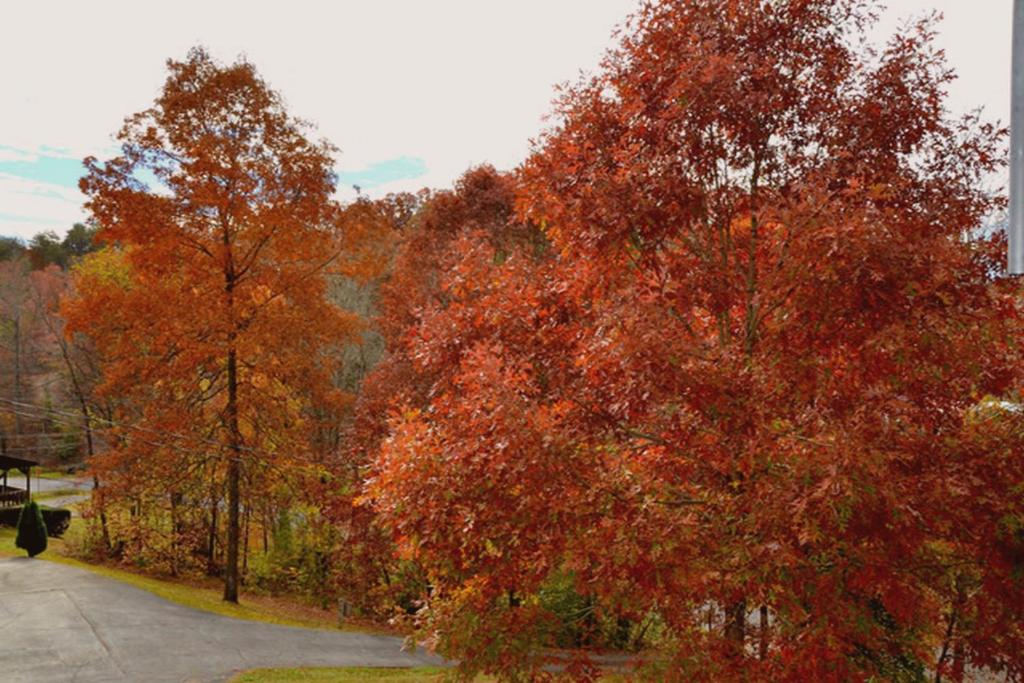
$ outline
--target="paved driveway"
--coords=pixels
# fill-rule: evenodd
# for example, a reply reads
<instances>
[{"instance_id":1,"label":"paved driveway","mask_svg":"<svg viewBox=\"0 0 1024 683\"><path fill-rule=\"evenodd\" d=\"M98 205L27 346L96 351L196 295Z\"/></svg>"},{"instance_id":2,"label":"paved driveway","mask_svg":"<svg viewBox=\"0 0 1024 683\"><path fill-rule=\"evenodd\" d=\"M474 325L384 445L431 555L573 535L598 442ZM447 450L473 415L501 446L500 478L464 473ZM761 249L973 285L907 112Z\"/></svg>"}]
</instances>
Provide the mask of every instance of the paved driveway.
<instances>
[{"instance_id":1,"label":"paved driveway","mask_svg":"<svg viewBox=\"0 0 1024 683\"><path fill-rule=\"evenodd\" d=\"M439 663L422 652L402 653L400 638L288 627L231 619L173 604L144 591L83 570L37 559L0 559L0 679L6 683L64 682L95 683L119 682L224 681L240 669L263 667L315 666L413 666Z\"/></svg>"},{"instance_id":2,"label":"paved driveway","mask_svg":"<svg viewBox=\"0 0 1024 683\"><path fill-rule=\"evenodd\" d=\"M93 482L89 479L78 477L72 477L56 479L52 478L33 477L32 484L32 489L34 493L44 493L59 490L64 490L73 489L85 492L91 491L93 487ZM25 482L23 477L18 477L12 474L9 481L9 486L20 488L24 488Z\"/></svg>"},{"instance_id":3,"label":"paved driveway","mask_svg":"<svg viewBox=\"0 0 1024 683\"><path fill-rule=\"evenodd\" d=\"M57 497L51 497L40 500L41 504L51 507L66 507L89 499L93 484L91 480L81 477L73 477L57 479L37 477L33 477L32 484L32 491L35 498L40 494L51 494L56 491L78 491L78 493L70 493ZM12 473L8 481L8 486L12 488L25 489L25 478Z\"/></svg>"}]
</instances>

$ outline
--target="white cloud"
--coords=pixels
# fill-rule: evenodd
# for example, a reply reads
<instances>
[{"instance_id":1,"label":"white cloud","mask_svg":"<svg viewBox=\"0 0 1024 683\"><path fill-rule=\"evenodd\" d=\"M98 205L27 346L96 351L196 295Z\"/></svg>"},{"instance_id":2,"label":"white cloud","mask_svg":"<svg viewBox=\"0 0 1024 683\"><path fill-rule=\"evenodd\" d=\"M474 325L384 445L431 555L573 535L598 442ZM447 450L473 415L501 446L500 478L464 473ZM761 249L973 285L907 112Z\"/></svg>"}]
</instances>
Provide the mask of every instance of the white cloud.
<instances>
[{"instance_id":1,"label":"white cloud","mask_svg":"<svg viewBox=\"0 0 1024 683\"><path fill-rule=\"evenodd\" d=\"M481 154L507 167L517 162L548 108L553 84L597 63L615 25L628 13L637 0L523 0L519 2L466 0L418 1L252 3L185 0L168 6L165 13L142 12L136 3L108 2L40 4L20 2L5 8L6 37L0 45L1 63L19 65L0 71L0 87L8 96L0 113L0 143L33 150L44 144L87 155L105 147L125 116L148 105L164 80L166 58L182 58L190 47L200 42L225 61L245 52L273 86L286 96L292 112L318 123L320 131L343 150L342 167L360 167L382 159L413 155L427 159Z\"/></svg>"},{"instance_id":2,"label":"white cloud","mask_svg":"<svg viewBox=\"0 0 1024 683\"><path fill-rule=\"evenodd\" d=\"M51 230L62 233L75 222L82 220L84 214L81 207L84 198L76 189L24 179L5 173L0 173L0 235L20 237L26 239L41 231Z\"/></svg>"},{"instance_id":3,"label":"white cloud","mask_svg":"<svg viewBox=\"0 0 1024 683\"><path fill-rule=\"evenodd\" d=\"M421 180L447 185L471 163L487 160L504 169L516 165L528 150L528 139L538 133L557 82L573 78L580 68L594 67L609 44L611 31L638 0L430 0L394 0L270 3L232 1L184 0L168 5L142 7L136 2L13 3L4 7L5 38L0 43L0 64L15 65L0 70L0 91L6 94L0 112L0 144L26 150L57 148L69 156L106 155L124 116L149 106L164 80L166 58L182 59L191 46L204 43L216 57L228 62L244 52L287 101L291 112L318 124L319 133L341 148L340 169L355 170L383 160L406 156L423 158L431 174Z\"/></svg>"},{"instance_id":4,"label":"white cloud","mask_svg":"<svg viewBox=\"0 0 1024 683\"><path fill-rule=\"evenodd\" d=\"M32 152L11 147L0 145L0 162L32 162L38 160L39 156Z\"/></svg>"}]
</instances>

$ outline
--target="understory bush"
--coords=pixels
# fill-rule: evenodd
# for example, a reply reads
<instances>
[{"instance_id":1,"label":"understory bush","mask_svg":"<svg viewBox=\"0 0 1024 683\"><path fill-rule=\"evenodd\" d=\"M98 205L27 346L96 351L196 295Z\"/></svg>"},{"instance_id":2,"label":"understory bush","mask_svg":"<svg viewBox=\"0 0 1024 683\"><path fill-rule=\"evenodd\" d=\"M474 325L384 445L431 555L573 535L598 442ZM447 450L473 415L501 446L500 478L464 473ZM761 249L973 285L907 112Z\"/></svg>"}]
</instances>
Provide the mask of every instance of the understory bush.
<instances>
[{"instance_id":1,"label":"understory bush","mask_svg":"<svg viewBox=\"0 0 1024 683\"><path fill-rule=\"evenodd\" d=\"M550 645L563 648L639 649L650 636L655 635L650 626L656 621L655 615L647 615L640 619L630 619L608 606L592 595L585 595L579 591L573 574L565 572L554 572L540 588L537 595L538 604L554 618L549 633Z\"/></svg>"},{"instance_id":2,"label":"understory bush","mask_svg":"<svg viewBox=\"0 0 1024 683\"><path fill-rule=\"evenodd\" d=\"M69 527L71 515L70 511L62 508L51 508L44 506L39 506L49 537L60 538ZM6 526L17 528L21 513L21 508L6 508L0 510L0 526Z\"/></svg>"},{"instance_id":3,"label":"understory bush","mask_svg":"<svg viewBox=\"0 0 1024 683\"><path fill-rule=\"evenodd\" d=\"M295 593L312 600L326 609L336 599L329 580L331 569L331 548L336 541L333 527L321 523L313 510L283 510L277 515L271 535L273 543L267 552L255 554L250 558L245 576L245 582L251 588L272 594Z\"/></svg>"},{"instance_id":4,"label":"understory bush","mask_svg":"<svg viewBox=\"0 0 1024 683\"><path fill-rule=\"evenodd\" d=\"M16 539L15 543L17 547L25 550L30 558L43 552L47 547L47 529L40 509L36 501L30 501L22 507L18 522Z\"/></svg>"}]
</instances>

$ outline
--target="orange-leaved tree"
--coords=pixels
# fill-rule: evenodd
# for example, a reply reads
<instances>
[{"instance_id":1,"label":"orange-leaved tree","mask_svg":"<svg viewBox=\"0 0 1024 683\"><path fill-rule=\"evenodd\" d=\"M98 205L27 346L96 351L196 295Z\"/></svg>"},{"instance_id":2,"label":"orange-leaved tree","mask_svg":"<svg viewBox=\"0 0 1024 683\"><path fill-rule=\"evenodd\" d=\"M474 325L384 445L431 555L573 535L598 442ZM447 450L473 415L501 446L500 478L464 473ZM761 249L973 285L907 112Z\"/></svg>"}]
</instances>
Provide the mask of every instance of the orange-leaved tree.
<instances>
[{"instance_id":1,"label":"orange-leaved tree","mask_svg":"<svg viewBox=\"0 0 1024 683\"><path fill-rule=\"evenodd\" d=\"M452 190L393 196L377 202L347 207L346 212L374 210L385 215L393 230L397 249L375 297L376 322L386 353L363 382L345 438L345 454L339 470L350 494L328 500L328 514L347 536L344 587L364 609L391 608L393 599L409 606L418 596L421 576L414 565L395 561L392 542L381 530L370 505L352 504L360 495L367 468L387 434L389 413L405 406L424 406L435 375L415 362L421 346L413 331L421 316L447 301L446 276L461 257L456 246L461 236L472 235L491 244L502 253L508 253L515 245L542 238L537 230L517 222L514 209L515 186L513 178L486 165L470 169L457 180Z\"/></svg>"},{"instance_id":2,"label":"orange-leaved tree","mask_svg":"<svg viewBox=\"0 0 1024 683\"><path fill-rule=\"evenodd\" d=\"M118 253L94 255L79 267L75 283L77 296L65 305L70 331L90 334L104 361L102 394L118 399L120 410L113 449L96 463L114 473L131 471L171 497L171 516L198 504L202 493L179 489L189 472L206 471L213 492L211 510L215 521L221 492L226 489L227 529L224 600L238 600L241 485L287 479L289 464L302 462L319 421L336 419L348 398L331 383L338 364L335 348L356 338L362 322L327 301L326 276L333 271L360 278L367 273L367 232L354 222L339 225L331 145L307 139L307 124L288 115L280 98L245 60L222 67L201 49L193 49L185 61L168 61L169 75L153 107L129 117L119 134L122 155L103 163L87 158L88 175L80 182L103 243Z\"/></svg>"},{"instance_id":3,"label":"orange-leaved tree","mask_svg":"<svg viewBox=\"0 0 1024 683\"><path fill-rule=\"evenodd\" d=\"M1023 677L1024 522L1021 412L1015 398L1022 377L1017 289L998 277L998 244L977 229L1002 200L984 182L1001 164L1003 131L972 116L952 120L943 103L951 76L933 42L930 22L913 25L878 50L863 49L876 4L860 0L664 0L643 5L597 75L563 91L557 123L521 170L523 216L544 226L552 247L547 258L500 257L479 240L461 239L437 299L410 323L417 376L430 378L421 402L395 416L380 450L370 494L401 545L425 566L434 587L427 612L430 638L467 670L543 676L550 616L540 592L550 574L565 571L612 621L656 624L662 650L650 659L659 680L914 680L926 670L960 677L970 664Z\"/></svg>"}]
</instances>

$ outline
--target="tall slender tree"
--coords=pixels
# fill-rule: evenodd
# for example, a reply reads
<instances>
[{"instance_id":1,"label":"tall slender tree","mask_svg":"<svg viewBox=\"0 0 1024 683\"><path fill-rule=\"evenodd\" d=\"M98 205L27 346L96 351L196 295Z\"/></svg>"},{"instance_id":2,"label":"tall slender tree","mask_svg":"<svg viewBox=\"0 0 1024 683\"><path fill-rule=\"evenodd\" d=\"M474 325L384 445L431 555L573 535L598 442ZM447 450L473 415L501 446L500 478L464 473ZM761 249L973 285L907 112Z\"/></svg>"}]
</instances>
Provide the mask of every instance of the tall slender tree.
<instances>
[{"instance_id":1,"label":"tall slender tree","mask_svg":"<svg viewBox=\"0 0 1024 683\"><path fill-rule=\"evenodd\" d=\"M293 118L248 61L220 66L203 49L193 49L184 61L168 61L169 76L153 106L128 118L120 133L121 155L104 163L87 158L88 175L81 181L100 239L120 251L122 263L115 270L84 267L76 282L77 298L66 306L70 330L90 333L105 359L102 391L132 405L132 425L110 457L178 458L180 467L163 467L166 475L195 464L195 454L203 454L216 487L226 488L227 533L224 600L238 601L241 490L246 470L266 475L267 469L295 462L308 451L313 422L334 417L346 399L331 385L337 362L330 348L355 339L361 323L326 300L326 274L335 271L358 277L365 267L360 225L348 223L343 235L338 226L332 146L307 139L307 124Z\"/></svg>"}]
</instances>

